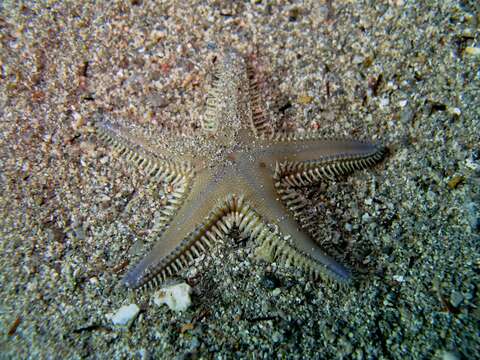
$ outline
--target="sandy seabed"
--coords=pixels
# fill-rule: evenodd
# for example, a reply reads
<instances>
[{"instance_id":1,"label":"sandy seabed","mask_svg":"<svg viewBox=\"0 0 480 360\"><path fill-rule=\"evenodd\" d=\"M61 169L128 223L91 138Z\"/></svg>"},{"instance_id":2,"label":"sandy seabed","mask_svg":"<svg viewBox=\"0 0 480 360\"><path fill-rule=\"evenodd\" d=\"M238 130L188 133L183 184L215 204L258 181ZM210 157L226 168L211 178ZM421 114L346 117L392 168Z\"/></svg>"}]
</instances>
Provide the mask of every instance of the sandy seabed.
<instances>
[{"instance_id":1,"label":"sandy seabed","mask_svg":"<svg viewBox=\"0 0 480 360\"><path fill-rule=\"evenodd\" d=\"M152 358L433 359L480 359L479 313L480 145L480 41L479 37L480 7L476 1L312 1L266 2L200 1L178 2L135 0L127 1L4 1L0 6L0 358ZM324 234L325 246L345 254L345 261L362 265L365 270L354 285L343 289L334 282L311 281L300 270L256 260L251 241L241 241L232 234L196 267L180 274L194 286L193 305L182 314L152 304L151 293L129 293L119 281L155 235L155 222L166 200L163 184L153 184L91 136L92 120L99 109L133 133L147 134L153 146L162 147L180 133L184 141L203 136L200 128L214 59L228 45L251 59L262 82L266 109L278 128L298 130L315 128L326 136L344 136L382 141L391 152L381 165L338 182L305 191ZM106 315L129 303L137 303L142 311L129 328L114 327Z\"/></svg>"}]
</instances>

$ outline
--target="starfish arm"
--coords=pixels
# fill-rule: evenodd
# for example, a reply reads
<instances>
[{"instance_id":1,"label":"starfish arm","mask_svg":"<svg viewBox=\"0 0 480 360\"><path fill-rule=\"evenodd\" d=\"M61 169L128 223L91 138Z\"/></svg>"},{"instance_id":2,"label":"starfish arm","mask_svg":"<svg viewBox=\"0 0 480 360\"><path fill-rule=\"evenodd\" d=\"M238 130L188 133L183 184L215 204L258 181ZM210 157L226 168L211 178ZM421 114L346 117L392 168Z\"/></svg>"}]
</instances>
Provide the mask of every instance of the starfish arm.
<instances>
[{"instance_id":1,"label":"starfish arm","mask_svg":"<svg viewBox=\"0 0 480 360\"><path fill-rule=\"evenodd\" d=\"M97 136L104 142L109 145L122 157L144 171L154 182L163 182L170 185L173 190L167 194L167 204L161 211L161 216L158 223L160 228L168 223L184 200L188 192L193 175L193 169L189 162L178 162L162 159L148 151L144 145L140 142L136 143L129 139L125 130L118 126L116 126L106 120L101 120L94 123Z\"/></svg>"},{"instance_id":2,"label":"starfish arm","mask_svg":"<svg viewBox=\"0 0 480 360\"><path fill-rule=\"evenodd\" d=\"M220 120L218 115L219 113L219 107L221 103L221 95L222 97L221 88L221 72L217 69L215 69L214 79L208 92L206 104L206 113L203 118L201 124L202 128L207 132L216 133L219 127Z\"/></svg>"},{"instance_id":3,"label":"starfish arm","mask_svg":"<svg viewBox=\"0 0 480 360\"><path fill-rule=\"evenodd\" d=\"M97 136L105 143L109 145L122 157L139 168L144 170L152 179L160 181L173 182L181 177L191 178L193 174L193 169L191 164L187 161L173 161L164 159L156 155L148 149L148 145L144 143L141 139L135 138L135 140L131 139L125 129L113 124L107 120L101 120L94 123Z\"/></svg>"},{"instance_id":4,"label":"starfish arm","mask_svg":"<svg viewBox=\"0 0 480 360\"><path fill-rule=\"evenodd\" d=\"M250 216L245 215L246 220L240 223L240 229L261 242L261 249L264 257L282 258L288 263L293 263L302 267L309 273L314 274L316 277L325 273L343 282L348 282L352 278L349 270L322 251L319 247L299 226L284 204L280 201L272 179L272 171L261 163L254 169L250 166L243 167L241 163L244 184L242 189L252 205L251 209L243 210L243 213L253 212ZM280 234L270 232L263 222L269 223L278 228ZM289 239L284 238L289 235Z\"/></svg>"},{"instance_id":5,"label":"starfish arm","mask_svg":"<svg viewBox=\"0 0 480 360\"><path fill-rule=\"evenodd\" d=\"M263 161L271 165L277 163L287 162L294 163L310 161L316 161L342 163L347 161L360 162L367 161L371 165L381 159L386 151L384 146L366 141L346 139L324 139L315 134L308 133L300 135L294 134L277 136L276 140L273 144L266 146L261 155Z\"/></svg>"},{"instance_id":6,"label":"starfish arm","mask_svg":"<svg viewBox=\"0 0 480 360\"><path fill-rule=\"evenodd\" d=\"M221 131L224 138L233 136L233 130L232 125L236 125L240 121L239 114L243 114L246 110L244 101L242 101L239 95L239 90L244 86L246 73L245 64L243 58L236 52L230 49L216 62L214 70L214 77L211 88L208 93L206 107L206 113L202 123L202 128L207 132L214 134Z\"/></svg>"},{"instance_id":7,"label":"starfish arm","mask_svg":"<svg viewBox=\"0 0 480 360\"><path fill-rule=\"evenodd\" d=\"M321 143L311 146L303 147L290 157L285 156L283 162L276 162L275 167L274 179L276 189L281 199L287 207L302 224L303 228L316 238L316 234L315 223L311 221L313 217L307 217L303 216L302 211L306 203L298 194L295 190L296 188L313 184L326 180L332 180L340 176L344 176L357 170L364 169L373 165L382 159L386 151L385 147L364 142L357 141L335 140ZM329 149L333 149L336 151L328 153L323 148L326 144ZM311 154L314 150L318 150L316 159Z\"/></svg>"},{"instance_id":8,"label":"starfish arm","mask_svg":"<svg viewBox=\"0 0 480 360\"><path fill-rule=\"evenodd\" d=\"M276 143L268 147L258 149L254 152L254 156L257 160L253 168L249 163L248 159L238 162L248 190L246 195L254 204L255 211L268 222L277 226L281 234L290 235L291 240L287 242L280 236L275 236L264 239L263 249L268 253L287 259L287 262L297 262L309 272L318 273L324 270L343 282L352 279L349 270L322 251L312 238L305 231L312 232L310 219L301 219L302 230L294 219L299 217L300 211L306 204L291 188L303 186L328 178L336 177L371 165L380 160L385 152L384 147L365 142L352 140L320 140L313 137L284 136ZM247 228L256 228L251 223Z\"/></svg>"},{"instance_id":9,"label":"starfish arm","mask_svg":"<svg viewBox=\"0 0 480 360\"><path fill-rule=\"evenodd\" d=\"M197 258L204 253L217 241L230 231L234 221L231 215L239 206L238 198L230 194L228 184L233 183L228 181L220 182L212 181L212 175L206 171L197 176L193 187L185 202L176 215L174 220L159 237L155 245L145 258L140 261L123 279L124 284L131 288L154 285L177 273L182 269L190 264Z\"/></svg>"},{"instance_id":10,"label":"starfish arm","mask_svg":"<svg viewBox=\"0 0 480 360\"><path fill-rule=\"evenodd\" d=\"M274 133L274 129L272 124L266 113L266 106L259 88L258 82L255 75L255 72L252 66L247 65L248 87L248 98L250 107L249 112L250 116L248 116L251 129L256 137L264 138L268 138L272 137Z\"/></svg>"}]
</instances>

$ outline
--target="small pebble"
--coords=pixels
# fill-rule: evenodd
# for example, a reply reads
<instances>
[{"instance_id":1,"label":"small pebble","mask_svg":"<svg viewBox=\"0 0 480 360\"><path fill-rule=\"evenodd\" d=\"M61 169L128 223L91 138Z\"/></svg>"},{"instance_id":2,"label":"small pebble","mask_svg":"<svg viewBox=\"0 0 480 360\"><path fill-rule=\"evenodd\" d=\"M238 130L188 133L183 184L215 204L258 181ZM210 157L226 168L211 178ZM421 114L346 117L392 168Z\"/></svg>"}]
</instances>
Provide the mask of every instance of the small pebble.
<instances>
[{"instance_id":1,"label":"small pebble","mask_svg":"<svg viewBox=\"0 0 480 360\"><path fill-rule=\"evenodd\" d=\"M125 305L120 308L115 314L107 314L106 317L111 320L114 325L125 326L129 326L137 316L139 314L140 308L135 304L131 304L129 305Z\"/></svg>"},{"instance_id":2,"label":"small pebble","mask_svg":"<svg viewBox=\"0 0 480 360\"><path fill-rule=\"evenodd\" d=\"M302 105L306 105L310 104L313 100L313 97L305 94L298 96L298 103Z\"/></svg>"},{"instance_id":3,"label":"small pebble","mask_svg":"<svg viewBox=\"0 0 480 360\"><path fill-rule=\"evenodd\" d=\"M192 289L189 285L185 283L181 283L160 289L159 291L155 292L154 296L153 301L156 305L160 306L165 303L172 311L178 312L186 310L191 304L191 300L190 296Z\"/></svg>"},{"instance_id":4,"label":"small pebble","mask_svg":"<svg viewBox=\"0 0 480 360\"><path fill-rule=\"evenodd\" d=\"M353 60L352 58L352 63L357 64L359 64L363 62L364 61L364 57L360 55L354 55Z\"/></svg>"},{"instance_id":5,"label":"small pebble","mask_svg":"<svg viewBox=\"0 0 480 360\"><path fill-rule=\"evenodd\" d=\"M400 275L394 275L392 276L394 280L400 283L403 283L405 280L404 276Z\"/></svg>"},{"instance_id":6,"label":"small pebble","mask_svg":"<svg viewBox=\"0 0 480 360\"><path fill-rule=\"evenodd\" d=\"M448 111L451 115L458 116L462 115L461 114L461 110L458 108L454 107L450 107L449 106Z\"/></svg>"},{"instance_id":7,"label":"small pebble","mask_svg":"<svg viewBox=\"0 0 480 360\"><path fill-rule=\"evenodd\" d=\"M165 96L157 94L153 95L149 98L149 104L155 107L162 108L166 107L169 105L169 101L168 100Z\"/></svg>"},{"instance_id":8,"label":"small pebble","mask_svg":"<svg viewBox=\"0 0 480 360\"><path fill-rule=\"evenodd\" d=\"M455 307L456 308L462 303L464 299L463 294L457 291L454 291L451 295L450 299L451 305Z\"/></svg>"},{"instance_id":9,"label":"small pebble","mask_svg":"<svg viewBox=\"0 0 480 360\"><path fill-rule=\"evenodd\" d=\"M442 356L442 360L460 360L458 353L450 351L445 351Z\"/></svg>"},{"instance_id":10,"label":"small pebble","mask_svg":"<svg viewBox=\"0 0 480 360\"><path fill-rule=\"evenodd\" d=\"M413 119L415 115L415 112L409 107L405 107L400 114L400 121L405 124L409 124Z\"/></svg>"},{"instance_id":11,"label":"small pebble","mask_svg":"<svg viewBox=\"0 0 480 360\"><path fill-rule=\"evenodd\" d=\"M462 176L454 176L447 184L450 189L455 189L464 181L464 177Z\"/></svg>"},{"instance_id":12,"label":"small pebble","mask_svg":"<svg viewBox=\"0 0 480 360\"><path fill-rule=\"evenodd\" d=\"M272 291L272 296L276 297L276 296L280 295L281 291L281 289L279 288L277 288Z\"/></svg>"},{"instance_id":13,"label":"small pebble","mask_svg":"<svg viewBox=\"0 0 480 360\"><path fill-rule=\"evenodd\" d=\"M471 158L467 158L465 162L465 166L469 169L477 172L480 171L480 165Z\"/></svg>"},{"instance_id":14,"label":"small pebble","mask_svg":"<svg viewBox=\"0 0 480 360\"><path fill-rule=\"evenodd\" d=\"M389 98L383 97L385 98L381 98L379 104L381 109L382 108L386 108L389 104L390 102Z\"/></svg>"},{"instance_id":15,"label":"small pebble","mask_svg":"<svg viewBox=\"0 0 480 360\"><path fill-rule=\"evenodd\" d=\"M200 342L197 337L193 337L190 342L190 351L192 351L196 349L200 346Z\"/></svg>"}]
</instances>

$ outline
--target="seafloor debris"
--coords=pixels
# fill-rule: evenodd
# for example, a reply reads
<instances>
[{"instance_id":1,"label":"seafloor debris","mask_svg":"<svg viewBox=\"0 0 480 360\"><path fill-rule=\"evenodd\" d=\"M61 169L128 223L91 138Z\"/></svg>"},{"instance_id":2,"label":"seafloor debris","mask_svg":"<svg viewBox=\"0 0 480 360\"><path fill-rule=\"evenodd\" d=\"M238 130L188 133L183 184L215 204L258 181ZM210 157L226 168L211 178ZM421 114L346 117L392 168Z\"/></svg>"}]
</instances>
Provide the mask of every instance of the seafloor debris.
<instances>
[{"instance_id":1,"label":"seafloor debris","mask_svg":"<svg viewBox=\"0 0 480 360\"><path fill-rule=\"evenodd\" d=\"M129 305L124 305L113 314L107 314L106 317L111 320L114 325L125 326L129 326L137 316L141 309L135 304L131 304Z\"/></svg>"},{"instance_id":2,"label":"seafloor debris","mask_svg":"<svg viewBox=\"0 0 480 360\"><path fill-rule=\"evenodd\" d=\"M465 54L472 56L480 56L480 48L476 47L466 47L465 50Z\"/></svg>"},{"instance_id":3,"label":"seafloor debris","mask_svg":"<svg viewBox=\"0 0 480 360\"><path fill-rule=\"evenodd\" d=\"M155 292L153 300L155 304L159 306L165 304L172 310L177 312L186 310L191 304L191 300L190 296L192 289L188 284L184 283L178 284L163 288L156 292Z\"/></svg>"},{"instance_id":4,"label":"seafloor debris","mask_svg":"<svg viewBox=\"0 0 480 360\"><path fill-rule=\"evenodd\" d=\"M17 317L13 322L9 328L8 333L7 331L8 336L13 336L15 334L16 330L20 324L21 322L21 317Z\"/></svg>"},{"instance_id":5,"label":"seafloor debris","mask_svg":"<svg viewBox=\"0 0 480 360\"><path fill-rule=\"evenodd\" d=\"M447 184L450 189L456 189L460 184L464 182L464 177L462 176L454 176Z\"/></svg>"}]
</instances>

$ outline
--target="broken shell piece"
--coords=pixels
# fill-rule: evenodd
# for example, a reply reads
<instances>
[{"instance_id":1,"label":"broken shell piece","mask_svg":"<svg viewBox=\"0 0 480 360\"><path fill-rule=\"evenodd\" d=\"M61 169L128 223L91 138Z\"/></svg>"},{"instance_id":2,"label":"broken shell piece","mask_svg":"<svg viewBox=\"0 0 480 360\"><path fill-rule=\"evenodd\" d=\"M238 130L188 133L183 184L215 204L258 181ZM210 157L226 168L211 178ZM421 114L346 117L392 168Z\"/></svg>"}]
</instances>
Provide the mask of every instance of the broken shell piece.
<instances>
[{"instance_id":1,"label":"broken shell piece","mask_svg":"<svg viewBox=\"0 0 480 360\"><path fill-rule=\"evenodd\" d=\"M131 304L129 305L125 305L121 307L113 314L107 314L106 317L111 320L114 325L125 326L130 326L133 321L137 316L140 310L140 308L135 304Z\"/></svg>"},{"instance_id":2,"label":"broken shell piece","mask_svg":"<svg viewBox=\"0 0 480 360\"><path fill-rule=\"evenodd\" d=\"M186 310L191 304L191 300L190 296L192 289L189 285L185 283L181 283L160 289L159 291L155 292L153 300L154 303L159 306L165 304L172 310L176 312Z\"/></svg>"}]
</instances>

